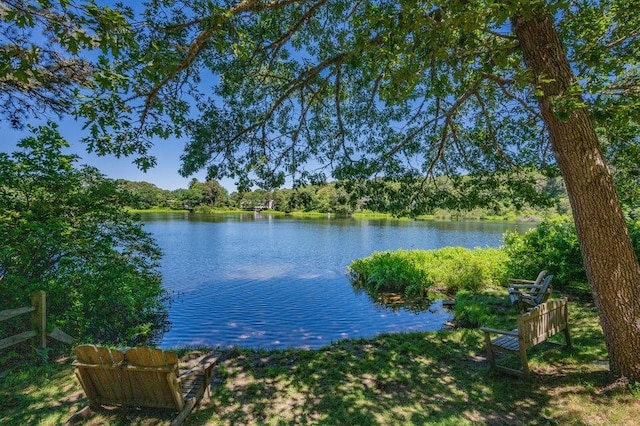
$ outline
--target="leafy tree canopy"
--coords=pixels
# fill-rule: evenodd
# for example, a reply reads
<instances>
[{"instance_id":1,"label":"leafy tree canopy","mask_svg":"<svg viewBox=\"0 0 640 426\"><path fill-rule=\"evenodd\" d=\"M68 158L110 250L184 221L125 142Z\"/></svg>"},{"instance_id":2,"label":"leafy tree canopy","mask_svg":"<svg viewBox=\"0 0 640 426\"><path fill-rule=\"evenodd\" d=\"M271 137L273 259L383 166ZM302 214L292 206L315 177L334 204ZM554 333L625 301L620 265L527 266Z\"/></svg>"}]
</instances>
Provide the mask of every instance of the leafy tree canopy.
<instances>
[{"instance_id":1,"label":"leafy tree canopy","mask_svg":"<svg viewBox=\"0 0 640 426\"><path fill-rule=\"evenodd\" d=\"M287 179L300 183L325 181L329 174L338 179L393 179L405 182L404 193L416 195L415 182L429 175L473 174L479 186L497 186L506 180L520 183L519 194L533 194L531 182L517 170L521 165L553 172L554 161L537 105L537 84L526 67L508 19L547 2L461 1L455 2L296 0L220 2L189 0L156 0L134 11L128 6L103 7L92 1L57 1L4 2L2 28L6 64L0 76L9 121L18 125L38 106L57 112L71 112L85 121L90 136L85 139L90 150L119 155L135 154L138 165L144 169L156 163L147 150L157 137L189 136L181 171L186 176L205 168L211 178L235 177L242 191L252 186L278 187ZM628 161L637 154L640 110L640 80L638 60L640 17L627 13L637 5L635 0L613 0L594 2L555 2L549 5L577 77L570 91L554 99L556 115L565 115L577 106L576 93L588 104L603 143L618 172L620 186L632 184L623 200L630 206L638 196L637 169ZM424 200L404 199L398 203L427 204L442 197L442 191L424 191Z\"/></svg>"},{"instance_id":2,"label":"leafy tree canopy","mask_svg":"<svg viewBox=\"0 0 640 426\"><path fill-rule=\"evenodd\" d=\"M184 154L182 171L186 176L206 167L212 177L234 176L241 185L279 186L285 178L316 182L327 178L323 165L331 168L335 177L422 177L427 174L490 174L523 165L543 167L554 163L536 104L536 83L526 69L508 18L525 9L539 7L540 2L462 1L457 2L317 1L242 1L235 3L188 1L154 1L139 16L140 22L122 27L137 34L135 38L123 37L122 58L110 56L111 63L99 62L110 77L120 76L107 91L94 93L77 112L88 117L93 136L89 146L101 152L138 153L141 166L154 164L146 149L154 137L187 132L191 140ZM640 43L637 31L640 18L626 11L633 10L634 0L594 2L558 2L550 5L577 76L573 89L554 100L557 115L567 114L576 106L575 93L582 94L612 155L637 147L640 88L636 53ZM189 106L195 106L199 116L189 115ZM123 18L132 12L121 7Z\"/></svg>"},{"instance_id":3,"label":"leafy tree canopy","mask_svg":"<svg viewBox=\"0 0 640 426\"><path fill-rule=\"evenodd\" d=\"M130 27L131 12L125 8L114 9L98 5L92 0L78 2L66 0L11 0L0 3L0 103L2 107L1 118L17 128L22 128L29 119L47 112L59 114L82 113L76 109L82 102L79 89L91 87L101 91L118 85L118 77L110 74L106 65L109 57L117 56L120 47L132 34L127 31ZM94 117L88 116L89 120L96 119L97 111L108 105L94 107Z\"/></svg>"}]
</instances>

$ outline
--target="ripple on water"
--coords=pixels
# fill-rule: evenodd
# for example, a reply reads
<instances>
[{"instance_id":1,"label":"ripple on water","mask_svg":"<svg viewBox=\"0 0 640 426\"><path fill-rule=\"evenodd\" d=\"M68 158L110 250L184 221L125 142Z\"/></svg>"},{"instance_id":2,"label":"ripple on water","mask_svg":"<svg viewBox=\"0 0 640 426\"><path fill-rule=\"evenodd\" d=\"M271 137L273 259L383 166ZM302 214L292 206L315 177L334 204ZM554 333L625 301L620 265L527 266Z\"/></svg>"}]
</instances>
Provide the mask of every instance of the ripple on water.
<instances>
[{"instance_id":1,"label":"ripple on water","mask_svg":"<svg viewBox=\"0 0 640 426\"><path fill-rule=\"evenodd\" d=\"M347 265L354 259L369 256L373 251L403 249L431 249L449 245L469 248L501 245L504 232L516 226L488 224L331 220L307 221L263 218L259 220L217 217L206 221L183 215L172 220L149 221L145 226L156 238L165 255L161 267L165 287L176 296L168 316L173 328L162 337L161 346L239 346L261 348L303 347L316 348L344 338L370 337L381 333L440 329L452 314L437 303L424 312L417 313L402 309L394 310L377 305L365 293L354 291L345 274Z\"/></svg>"}]
</instances>

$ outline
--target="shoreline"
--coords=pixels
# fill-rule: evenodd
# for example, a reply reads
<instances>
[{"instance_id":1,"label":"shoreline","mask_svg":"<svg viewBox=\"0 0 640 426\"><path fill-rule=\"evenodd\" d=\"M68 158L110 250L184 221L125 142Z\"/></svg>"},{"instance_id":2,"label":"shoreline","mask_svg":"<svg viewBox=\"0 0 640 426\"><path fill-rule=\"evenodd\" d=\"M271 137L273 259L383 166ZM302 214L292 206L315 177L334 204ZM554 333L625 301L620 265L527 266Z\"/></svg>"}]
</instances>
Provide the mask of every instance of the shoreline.
<instances>
[{"instance_id":1,"label":"shoreline","mask_svg":"<svg viewBox=\"0 0 640 426\"><path fill-rule=\"evenodd\" d=\"M537 216L532 215L520 216L463 216L452 215L448 216L440 215L418 215L413 218L405 216L396 217L387 213L363 212L358 212L347 215L339 214L328 212L319 212L315 211L309 212L296 211L292 212L284 212L273 210L266 210L259 212L249 210L229 209L209 209L205 211L175 210L164 208L156 208L147 210L131 209L126 211L130 213L143 215L150 214L182 214L186 213L199 216L214 215L253 214L274 216L275 217L287 217L311 219L356 219L361 220L365 219L399 221L451 222L476 222L511 223L536 224L548 219L565 217L567 215Z\"/></svg>"}]
</instances>

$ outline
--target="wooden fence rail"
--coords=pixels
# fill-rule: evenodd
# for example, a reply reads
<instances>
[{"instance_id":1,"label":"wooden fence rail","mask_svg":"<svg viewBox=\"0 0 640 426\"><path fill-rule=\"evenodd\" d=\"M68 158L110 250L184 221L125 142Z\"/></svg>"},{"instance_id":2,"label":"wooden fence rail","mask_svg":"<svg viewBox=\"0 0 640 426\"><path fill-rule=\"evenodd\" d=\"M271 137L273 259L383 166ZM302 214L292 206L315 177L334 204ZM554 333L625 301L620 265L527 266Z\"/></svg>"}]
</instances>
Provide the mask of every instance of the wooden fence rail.
<instances>
[{"instance_id":1,"label":"wooden fence rail","mask_svg":"<svg viewBox=\"0 0 640 426\"><path fill-rule=\"evenodd\" d=\"M46 348L47 342L47 336L65 343L72 344L75 339L68 335L61 330L57 328L51 332L46 332L46 293L43 291L37 291L30 294L31 306L23 307L0 311L0 322L5 321L11 318L24 314L31 313L31 321L33 329L8 337L0 339L0 350L17 344L30 339L35 338L35 346L42 349Z\"/></svg>"}]
</instances>

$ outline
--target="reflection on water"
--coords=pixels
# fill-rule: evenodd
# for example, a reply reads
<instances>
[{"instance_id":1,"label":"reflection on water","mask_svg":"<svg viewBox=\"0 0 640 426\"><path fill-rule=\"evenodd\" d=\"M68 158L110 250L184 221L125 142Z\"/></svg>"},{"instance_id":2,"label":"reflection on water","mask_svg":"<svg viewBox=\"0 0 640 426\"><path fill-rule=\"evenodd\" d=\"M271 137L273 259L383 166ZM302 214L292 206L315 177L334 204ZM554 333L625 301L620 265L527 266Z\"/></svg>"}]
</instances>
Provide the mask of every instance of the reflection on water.
<instances>
[{"instance_id":1,"label":"reflection on water","mask_svg":"<svg viewBox=\"0 0 640 426\"><path fill-rule=\"evenodd\" d=\"M416 313L421 313L427 311L433 313L442 308L442 302L438 300L434 302L425 298L414 297L410 298L398 293L388 292L380 292L374 296L368 295L372 298L373 302L383 307L388 308L394 311L405 310ZM364 293L368 293L366 291L362 290Z\"/></svg>"},{"instance_id":2,"label":"reflection on water","mask_svg":"<svg viewBox=\"0 0 640 426\"><path fill-rule=\"evenodd\" d=\"M316 348L343 338L370 337L381 333L440 329L452 314L439 303L431 303L423 309L398 307L396 295L384 295L385 300L373 301L367 294L353 289L346 274L346 268L353 259L370 255L373 251L403 249L431 249L445 246L480 247L501 245L505 230L526 229L531 225L466 222L425 222L377 220L331 219L297 219L264 215L227 215L154 214L144 216L147 230L153 233L165 253L161 268L165 287L174 293L175 299L170 309L171 330L162 338L161 347L194 345L219 346L241 346L259 348L294 347Z\"/></svg>"}]
</instances>

